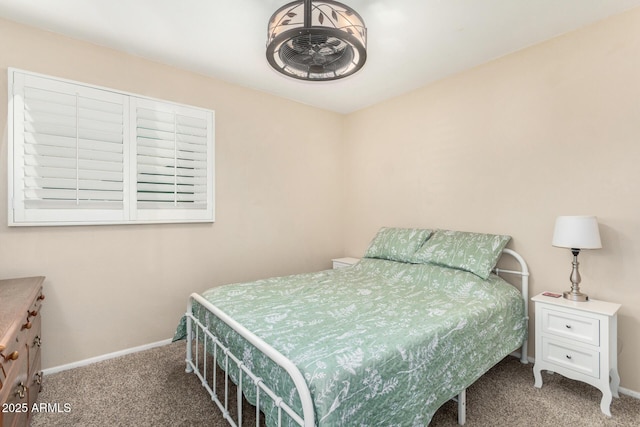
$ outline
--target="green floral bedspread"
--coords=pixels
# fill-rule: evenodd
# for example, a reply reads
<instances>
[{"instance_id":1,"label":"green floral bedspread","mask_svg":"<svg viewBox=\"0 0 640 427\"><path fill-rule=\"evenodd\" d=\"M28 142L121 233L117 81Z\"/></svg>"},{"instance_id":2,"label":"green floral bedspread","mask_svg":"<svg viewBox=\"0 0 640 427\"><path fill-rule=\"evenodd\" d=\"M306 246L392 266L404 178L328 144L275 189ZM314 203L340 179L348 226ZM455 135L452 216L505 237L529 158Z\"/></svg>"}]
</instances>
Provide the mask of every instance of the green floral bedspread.
<instances>
[{"instance_id":1,"label":"green floral bedspread","mask_svg":"<svg viewBox=\"0 0 640 427\"><path fill-rule=\"evenodd\" d=\"M352 267L216 287L205 292L203 296L294 362L306 378L314 401L317 426L427 426L435 412L442 404L470 385L496 363L523 344L527 334L523 300L518 290L493 274L485 281L470 273L428 264L410 264L366 258ZM300 406L292 383L283 371L227 327L206 316L211 327L253 371L294 407ZM276 411L261 404L268 425L277 425ZM184 317L176 332L176 340L185 336ZM206 318L203 310L196 308L200 318ZM254 403L254 397L249 389L247 398Z\"/></svg>"}]
</instances>

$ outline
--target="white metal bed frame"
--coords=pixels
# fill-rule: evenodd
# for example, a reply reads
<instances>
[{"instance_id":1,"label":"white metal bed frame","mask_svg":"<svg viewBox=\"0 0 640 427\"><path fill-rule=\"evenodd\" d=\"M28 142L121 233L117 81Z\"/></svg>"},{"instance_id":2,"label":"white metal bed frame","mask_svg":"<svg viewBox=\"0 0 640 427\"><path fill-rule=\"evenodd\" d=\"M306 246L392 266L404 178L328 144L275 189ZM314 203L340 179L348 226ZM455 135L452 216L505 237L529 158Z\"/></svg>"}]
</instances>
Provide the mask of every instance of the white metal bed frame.
<instances>
[{"instance_id":1,"label":"white metal bed frame","mask_svg":"<svg viewBox=\"0 0 640 427\"><path fill-rule=\"evenodd\" d=\"M286 412L298 425L305 427L315 426L314 406L310 392L304 377L294 363L221 310L198 294L193 293L190 297L186 314L187 323L186 373L194 372L218 407L229 424L235 427L242 426L244 375L249 378L256 390L256 426L260 426L260 403L261 391L270 399L278 409L278 426L282 426L282 411ZM213 334L193 313L193 305L194 301L218 318L286 371L291 378L297 390L302 406L302 414L297 413L288 405L256 375ZM502 253L512 256L519 264L520 270L493 269L496 274L509 274L521 276L521 292L524 303L525 316L528 323L528 284L529 272L526 262L518 253L510 249L504 249ZM238 374L236 399L237 413L235 420L231 414L229 399L229 362L236 364ZM451 400L457 401L458 411L458 424L463 425L466 421L466 388ZM220 362L224 367L224 396L219 396L217 389L218 380L217 375L218 354L224 354L224 360ZM528 337L521 346L520 361L524 364L528 363L527 355ZM207 366L207 353L213 356L212 366ZM202 341L202 346L197 344Z\"/></svg>"}]
</instances>

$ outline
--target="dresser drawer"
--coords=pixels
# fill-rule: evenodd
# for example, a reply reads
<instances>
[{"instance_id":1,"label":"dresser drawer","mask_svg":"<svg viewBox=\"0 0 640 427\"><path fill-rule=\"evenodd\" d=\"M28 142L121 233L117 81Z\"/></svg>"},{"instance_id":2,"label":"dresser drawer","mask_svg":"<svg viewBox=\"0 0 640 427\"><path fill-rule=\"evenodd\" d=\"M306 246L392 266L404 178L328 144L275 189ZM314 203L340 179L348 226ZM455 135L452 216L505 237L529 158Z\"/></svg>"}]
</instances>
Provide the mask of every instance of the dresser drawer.
<instances>
[{"instance_id":1,"label":"dresser drawer","mask_svg":"<svg viewBox=\"0 0 640 427\"><path fill-rule=\"evenodd\" d=\"M34 366L34 360L36 355L40 353L41 340L41 315L39 314L31 319L32 326L29 330L27 335L26 344L28 346L29 360L29 371L31 371L31 367Z\"/></svg>"},{"instance_id":2,"label":"dresser drawer","mask_svg":"<svg viewBox=\"0 0 640 427\"><path fill-rule=\"evenodd\" d=\"M41 356L39 351L38 351L29 369L29 375L27 387L28 389L28 398L29 408L33 407L33 404L37 401L38 395L42 389L43 375L41 369Z\"/></svg>"},{"instance_id":3,"label":"dresser drawer","mask_svg":"<svg viewBox=\"0 0 640 427\"><path fill-rule=\"evenodd\" d=\"M0 344L1 353L0 360L0 402L7 398L11 392L11 387L16 378L19 374L22 368L27 366L28 355L26 349L26 334L20 332L17 336L5 341Z\"/></svg>"},{"instance_id":4,"label":"dresser drawer","mask_svg":"<svg viewBox=\"0 0 640 427\"><path fill-rule=\"evenodd\" d=\"M600 346L600 327L599 320L596 318L578 315L579 314L568 313L547 308L542 308L543 324L543 333L551 334L562 337L571 339L596 346Z\"/></svg>"},{"instance_id":5,"label":"dresser drawer","mask_svg":"<svg viewBox=\"0 0 640 427\"><path fill-rule=\"evenodd\" d=\"M29 413L28 400L28 386L27 388L28 378L26 373L27 367L27 357L22 357L15 360L17 369L15 371L17 375L12 378L10 382L6 383L3 390L6 389L5 395L2 401L2 403L6 409L0 416L0 426L20 426L18 427L28 426Z\"/></svg>"},{"instance_id":6,"label":"dresser drawer","mask_svg":"<svg viewBox=\"0 0 640 427\"><path fill-rule=\"evenodd\" d=\"M571 345L567 345L563 342L543 337L542 342L542 356L544 361L565 367L579 373L588 375L596 378L600 378L599 365L599 351L592 350Z\"/></svg>"},{"instance_id":7,"label":"dresser drawer","mask_svg":"<svg viewBox=\"0 0 640 427\"><path fill-rule=\"evenodd\" d=\"M40 316L40 311L42 307L42 299L44 299L41 291L39 291L37 299L36 297L27 310L24 314L22 323L21 330L29 332L33 330L34 326L33 324L35 319L38 319Z\"/></svg>"}]
</instances>

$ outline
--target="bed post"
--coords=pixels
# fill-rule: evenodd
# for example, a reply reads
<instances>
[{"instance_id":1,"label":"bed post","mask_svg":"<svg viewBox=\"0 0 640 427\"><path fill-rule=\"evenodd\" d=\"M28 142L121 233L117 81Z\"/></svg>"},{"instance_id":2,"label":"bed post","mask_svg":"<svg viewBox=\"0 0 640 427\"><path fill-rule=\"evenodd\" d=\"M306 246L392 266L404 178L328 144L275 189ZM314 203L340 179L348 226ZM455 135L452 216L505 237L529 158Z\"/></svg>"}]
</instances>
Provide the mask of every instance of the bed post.
<instances>
[{"instance_id":1,"label":"bed post","mask_svg":"<svg viewBox=\"0 0 640 427\"><path fill-rule=\"evenodd\" d=\"M457 397L457 399L453 399L457 402L458 408L458 425L464 425L466 422L466 389L465 389L459 393Z\"/></svg>"},{"instance_id":2,"label":"bed post","mask_svg":"<svg viewBox=\"0 0 640 427\"><path fill-rule=\"evenodd\" d=\"M529 313L528 305L529 303L528 291L529 277L529 271L526 263L522 256L513 250L507 248L503 249L503 254L508 254L517 260L520 265L520 271L507 270L496 268L495 269L496 274L505 273L513 274L521 276L521 292L524 303L524 312L528 329ZM528 335L527 338L524 342L521 348L520 360L522 364L528 364Z\"/></svg>"},{"instance_id":3,"label":"bed post","mask_svg":"<svg viewBox=\"0 0 640 427\"><path fill-rule=\"evenodd\" d=\"M186 350L186 365L185 372L189 373L193 372L193 368L191 367L192 357L192 320L190 314L192 315L192 300L193 299L189 298L188 303L187 312L185 316L186 318L187 343Z\"/></svg>"}]
</instances>

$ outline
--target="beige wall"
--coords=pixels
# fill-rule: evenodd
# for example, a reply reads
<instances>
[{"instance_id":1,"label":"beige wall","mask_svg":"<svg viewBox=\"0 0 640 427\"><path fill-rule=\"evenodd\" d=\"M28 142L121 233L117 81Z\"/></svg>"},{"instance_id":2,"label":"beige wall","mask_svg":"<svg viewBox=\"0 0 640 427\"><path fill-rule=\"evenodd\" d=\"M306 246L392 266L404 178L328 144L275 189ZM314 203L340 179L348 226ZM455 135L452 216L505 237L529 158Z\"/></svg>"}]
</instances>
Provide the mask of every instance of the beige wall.
<instances>
[{"instance_id":1,"label":"beige wall","mask_svg":"<svg viewBox=\"0 0 640 427\"><path fill-rule=\"evenodd\" d=\"M0 193L0 278L46 274L45 290L43 367L52 367L172 337L190 293L234 281L330 268L330 258L342 255L341 147L344 117L265 94L17 24L0 20ZM194 224L7 228L7 157L7 70L9 66L206 108L216 111L216 223ZM322 134L307 131L316 128L325 129Z\"/></svg>"},{"instance_id":2,"label":"beige wall","mask_svg":"<svg viewBox=\"0 0 640 427\"><path fill-rule=\"evenodd\" d=\"M581 253L582 289L593 298L622 303L619 314L620 368L622 386L640 392L640 287L637 276L640 259L640 27L640 8L627 13L505 57L349 116L346 124L348 201L347 205L346 254L360 256L379 226L421 226L509 234L514 238L510 246L520 252L528 262L532 275L532 296L544 290L562 291L569 288L570 252L550 245L556 215L594 214L599 217L603 249Z\"/></svg>"}]
</instances>

